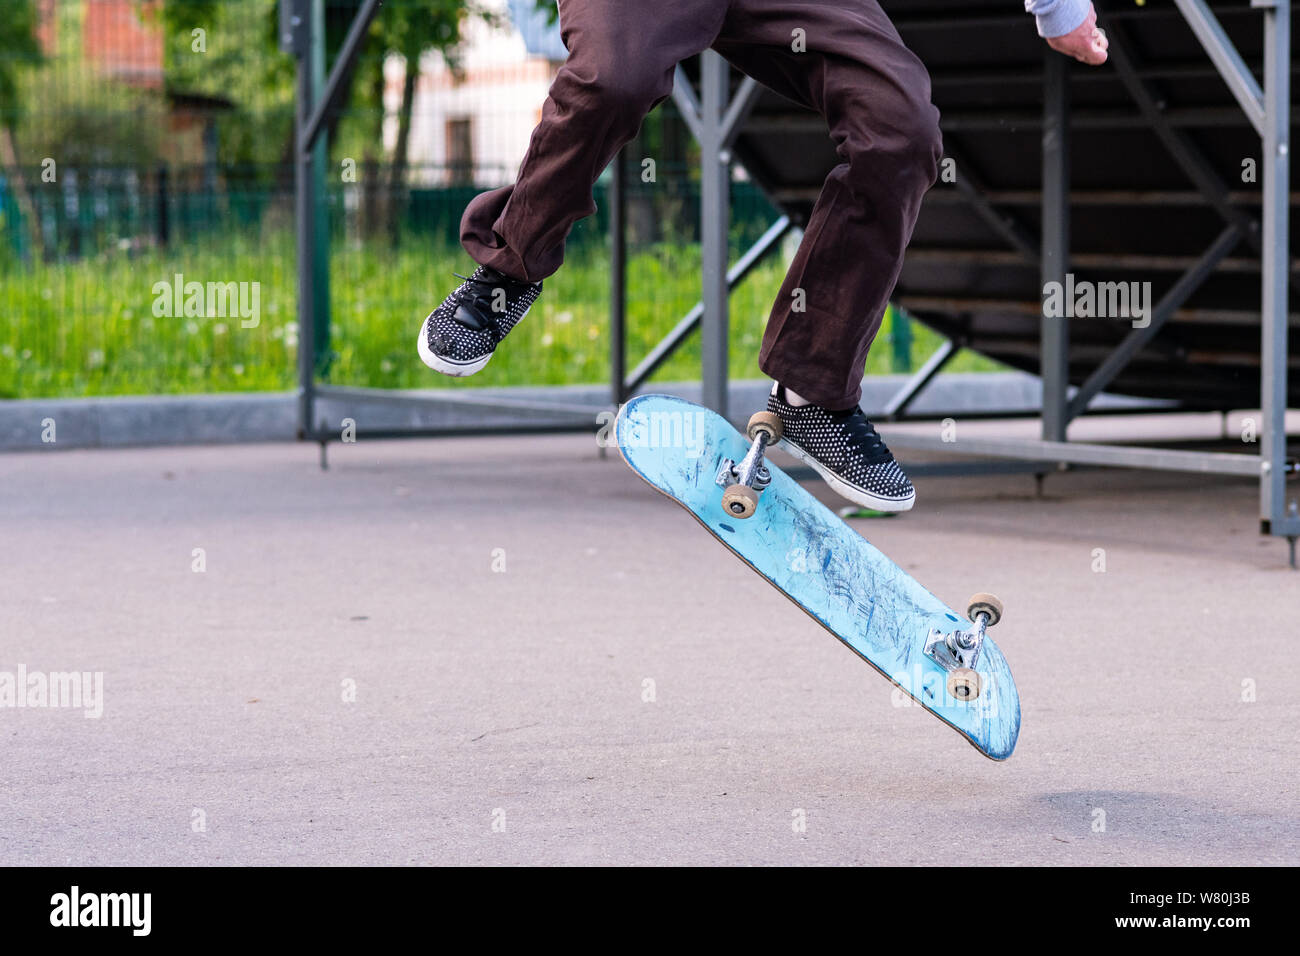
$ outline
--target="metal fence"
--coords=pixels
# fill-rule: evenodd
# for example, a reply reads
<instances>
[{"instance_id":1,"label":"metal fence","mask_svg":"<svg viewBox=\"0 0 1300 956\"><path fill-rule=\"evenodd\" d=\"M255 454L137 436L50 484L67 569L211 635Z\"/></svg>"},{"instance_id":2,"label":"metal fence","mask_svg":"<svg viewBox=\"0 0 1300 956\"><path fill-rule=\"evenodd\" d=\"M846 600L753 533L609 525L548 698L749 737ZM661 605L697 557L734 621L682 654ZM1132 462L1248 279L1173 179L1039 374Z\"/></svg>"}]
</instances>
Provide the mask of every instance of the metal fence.
<instances>
[{"instance_id":1,"label":"metal fence","mask_svg":"<svg viewBox=\"0 0 1300 956\"><path fill-rule=\"evenodd\" d=\"M293 60L276 46L276 0L9 0L9 26L0 26L0 398L267 390L293 388L298 341L293 188ZM325 383L384 388L602 382L609 377L609 207L604 180L596 186L597 213L571 234L568 259L502 359L466 384L428 374L414 353L413 340L422 318L472 266L457 243L460 212L476 192L512 180L557 61L524 51L504 3L495 4L496 21L461 20L459 46L437 53L436 2L389 0L356 61L342 108L330 117L318 164L329 267L315 276L317 372ZM628 350L634 356L652 347L699 298L699 187L696 149L670 101L651 117L629 154L657 157L653 181L628 176ZM780 280L780 257L759 268L733 295L733 375L752 378L764 320ZM778 215L752 183L733 182L731 246L738 256ZM877 370L907 371L927 347L901 318L888 326L889 344L872 359ZM322 58L333 59L359 3L325 2ZM657 373L660 379L697 377L699 347L690 342ZM426 46L415 56L394 47L392 37L423 15ZM409 62L421 65L413 90L406 89Z\"/></svg>"}]
</instances>

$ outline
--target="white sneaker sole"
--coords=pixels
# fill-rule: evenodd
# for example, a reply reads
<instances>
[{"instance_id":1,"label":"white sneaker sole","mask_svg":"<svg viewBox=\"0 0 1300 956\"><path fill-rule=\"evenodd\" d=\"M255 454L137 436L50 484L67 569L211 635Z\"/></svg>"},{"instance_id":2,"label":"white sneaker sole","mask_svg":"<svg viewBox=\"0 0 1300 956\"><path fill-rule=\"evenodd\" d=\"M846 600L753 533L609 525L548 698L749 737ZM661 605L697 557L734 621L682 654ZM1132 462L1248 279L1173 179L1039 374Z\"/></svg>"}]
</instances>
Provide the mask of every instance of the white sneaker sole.
<instances>
[{"instance_id":1,"label":"white sneaker sole","mask_svg":"<svg viewBox=\"0 0 1300 956\"><path fill-rule=\"evenodd\" d=\"M911 510L915 501L915 491L905 499L884 498L851 483L830 471L812 456L789 440L783 438L777 446L816 471L823 480L840 496L861 506L884 512L901 512Z\"/></svg>"},{"instance_id":2,"label":"white sneaker sole","mask_svg":"<svg viewBox=\"0 0 1300 956\"><path fill-rule=\"evenodd\" d=\"M458 363L437 355L428 348L428 329L432 314L422 324L417 344L417 351L424 364L434 370L453 377L468 377L483 369L488 363L494 353L489 353L481 358L468 363Z\"/></svg>"}]
</instances>

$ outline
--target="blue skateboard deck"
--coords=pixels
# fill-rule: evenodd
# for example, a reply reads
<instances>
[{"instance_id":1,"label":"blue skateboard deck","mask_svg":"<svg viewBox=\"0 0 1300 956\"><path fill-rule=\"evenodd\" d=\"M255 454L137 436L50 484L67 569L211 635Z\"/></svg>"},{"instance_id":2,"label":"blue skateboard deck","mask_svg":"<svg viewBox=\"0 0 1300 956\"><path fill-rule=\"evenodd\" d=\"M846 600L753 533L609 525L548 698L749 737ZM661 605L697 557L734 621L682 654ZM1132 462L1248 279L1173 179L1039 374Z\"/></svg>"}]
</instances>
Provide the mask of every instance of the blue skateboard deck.
<instances>
[{"instance_id":1,"label":"blue skateboard deck","mask_svg":"<svg viewBox=\"0 0 1300 956\"><path fill-rule=\"evenodd\" d=\"M615 422L615 440L626 463L643 480L687 509L724 545L920 705L958 732L987 757L1001 761L1012 755L1021 725L1018 693L1005 658L991 638L985 637L977 664L982 686L979 696L969 701L956 700L947 690L945 670L923 652L932 628L946 632L971 626L971 622L939 600L770 461L766 464L772 478L750 518L738 518L723 509L724 488L715 481L724 459L740 462L751 443L715 412L681 399L658 394L635 397L622 408Z\"/></svg>"}]
</instances>

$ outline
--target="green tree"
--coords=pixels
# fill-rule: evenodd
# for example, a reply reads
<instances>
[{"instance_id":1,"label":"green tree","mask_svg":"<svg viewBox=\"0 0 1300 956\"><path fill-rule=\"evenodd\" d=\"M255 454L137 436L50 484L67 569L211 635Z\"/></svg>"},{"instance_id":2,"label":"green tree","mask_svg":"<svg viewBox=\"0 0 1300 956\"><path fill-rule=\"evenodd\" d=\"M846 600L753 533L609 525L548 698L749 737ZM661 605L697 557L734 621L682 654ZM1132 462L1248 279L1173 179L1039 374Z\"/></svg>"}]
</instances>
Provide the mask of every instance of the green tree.
<instances>
[{"instance_id":1,"label":"green tree","mask_svg":"<svg viewBox=\"0 0 1300 956\"><path fill-rule=\"evenodd\" d=\"M385 4L372 27L363 85L371 110L371 121L363 127L367 166L373 170L377 165L370 144L377 146L383 142L385 63L392 57L399 57L403 70L402 93L397 112L397 133L385 176L369 176L363 219L369 232L385 230L396 239L398 226L394 212L406 187L414 100L421 62L427 53L436 52L453 71L459 70L464 23L471 17L496 24L497 15L473 0L401 0Z\"/></svg>"},{"instance_id":2,"label":"green tree","mask_svg":"<svg viewBox=\"0 0 1300 956\"><path fill-rule=\"evenodd\" d=\"M0 165L12 186L20 214L32 231L33 246L39 247L39 228L30 190L21 162L17 129L19 118L24 114L20 98L20 74L45 62L36 34L37 21L34 0L8 0L4 14L0 19Z\"/></svg>"},{"instance_id":3,"label":"green tree","mask_svg":"<svg viewBox=\"0 0 1300 956\"><path fill-rule=\"evenodd\" d=\"M236 109L220 123L223 159L234 162L279 162L283 188L291 175L294 76L292 60L279 51L279 0L163 0L140 0L142 15L160 17L167 36L167 80L169 88L221 95L236 101ZM465 21L473 16L492 22L496 16L475 0L386 0L372 24L364 46L345 79L342 99L325 126L333 154L361 156L370 173L365 178L374 214L366 217L377 227L391 225L392 217L373 207L390 205L381 199L405 189L415 93L421 59L431 51L440 55L455 70ZM380 156L383 139L385 63L396 56L403 65L402 95L397 112L398 134L391 155ZM363 0L325 0L325 58L332 65ZM203 28L209 33L208 50L202 57L189 54L192 30Z\"/></svg>"},{"instance_id":4,"label":"green tree","mask_svg":"<svg viewBox=\"0 0 1300 956\"><path fill-rule=\"evenodd\" d=\"M554 24L558 22L558 3L554 0L536 0L536 5L538 9L546 11L548 15L549 22Z\"/></svg>"},{"instance_id":5,"label":"green tree","mask_svg":"<svg viewBox=\"0 0 1300 956\"><path fill-rule=\"evenodd\" d=\"M146 16L155 16L164 35L165 84L169 92L207 95L227 99L234 107L216 117L219 163L229 171L239 167L243 176L252 165L266 169L278 162L288 162L295 90L292 59L278 50L278 0L167 0L160 10L147 3L142 8ZM196 43L196 30L202 30L202 44Z\"/></svg>"}]
</instances>

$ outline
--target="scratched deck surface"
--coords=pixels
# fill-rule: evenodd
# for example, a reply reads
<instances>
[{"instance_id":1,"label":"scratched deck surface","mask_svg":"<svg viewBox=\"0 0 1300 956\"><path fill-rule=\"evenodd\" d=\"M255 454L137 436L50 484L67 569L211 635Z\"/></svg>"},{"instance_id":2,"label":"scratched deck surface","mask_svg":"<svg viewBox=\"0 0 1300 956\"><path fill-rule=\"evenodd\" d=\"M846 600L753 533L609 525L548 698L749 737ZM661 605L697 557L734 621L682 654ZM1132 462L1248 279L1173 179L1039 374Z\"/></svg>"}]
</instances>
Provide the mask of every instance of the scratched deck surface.
<instances>
[{"instance_id":1,"label":"scratched deck surface","mask_svg":"<svg viewBox=\"0 0 1300 956\"><path fill-rule=\"evenodd\" d=\"M723 457L738 461L748 450L748 440L712 411L671 396L647 395L632 399L617 417L616 439L625 462L644 480L685 507L724 544L848 646L989 757L1001 760L1011 755L1017 741L1020 721L1019 699L1007 662L994 642L986 637L978 666L985 688L975 702L959 702L946 693L945 672L922 653L930 628L946 631L971 622L939 600L777 467L769 463L772 479L751 519L736 519L721 508L722 489L714 480Z\"/></svg>"}]
</instances>

